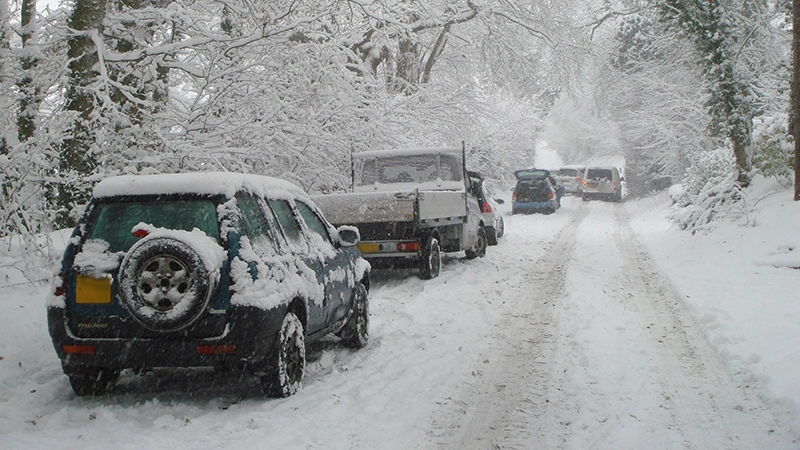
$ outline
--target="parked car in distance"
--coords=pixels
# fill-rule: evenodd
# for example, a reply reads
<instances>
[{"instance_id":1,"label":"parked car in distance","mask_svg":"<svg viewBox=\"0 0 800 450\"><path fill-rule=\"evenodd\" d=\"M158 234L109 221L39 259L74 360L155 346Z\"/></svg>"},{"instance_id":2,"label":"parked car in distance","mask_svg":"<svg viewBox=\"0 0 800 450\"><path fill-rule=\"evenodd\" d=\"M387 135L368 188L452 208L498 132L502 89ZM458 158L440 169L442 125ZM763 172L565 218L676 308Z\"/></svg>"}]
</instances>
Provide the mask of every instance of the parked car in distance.
<instances>
[{"instance_id":1,"label":"parked car in distance","mask_svg":"<svg viewBox=\"0 0 800 450\"><path fill-rule=\"evenodd\" d=\"M561 167L555 177L558 184L564 187L565 193L574 194L580 194L582 191L582 183L585 170L585 166L570 165Z\"/></svg>"},{"instance_id":2,"label":"parked car in distance","mask_svg":"<svg viewBox=\"0 0 800 450\"><path fill-rule=\"evenodd\" d=\"M548 170L542 169L531 168L516 171L515 175L518 180L512 194L512 214L523 213L541 213L550 214L556 211L560 206L560 199L563 192L563 188L557 186Z\"/></svg>"},{"instance_id":3,"label":"parked car in distance","mask_svg":"<svg viewBox=\"0 0 800 450\"><path fill-rule=\"evenodd\" d=\"M618 168L611 166L594 166L585 168L582 195L583 200L588 200L592 198L600 198L608 200L619 201L622 199L622 187L621 182L625 180L620 175Z\"/></svg>"},{"instance_id":4,"label":"parked car in distance","mask_svg":"<svg viewBox=\"0 0 800 450\"><path fill-rule=\"evenodd\" d=\"M486 185L485 180L480 173L472 171L468 171L471 185L471 192L477 199L479 203L484 223L484 228L488 245L497 245L498 241L504 234L504 222L503 217L498 205L504 203L504 199L496 198L490 188Z\"/></svg>"},{"instance_id":5,"label":"parked car in distance","mask_svg":"<svg viewBox=\"0 0 800 450\"><path fill-rule=\"evenodd\" d=\"M305 192L289 182L263 176L223 173L190 173L182 174L113 177L99 182L64 251L60 270L47 303L49 331L58 357L76 395L103 395L124 368L142 372L155 368L208 368L245 371L258 377L265 395L279 397L290 396L298 390L304 374L306 344L334 332L346 347L363 348L368 341L368 317L369 265L358 253L359 233L355 227L332 228Z\"/></svg>"}]
</instances>

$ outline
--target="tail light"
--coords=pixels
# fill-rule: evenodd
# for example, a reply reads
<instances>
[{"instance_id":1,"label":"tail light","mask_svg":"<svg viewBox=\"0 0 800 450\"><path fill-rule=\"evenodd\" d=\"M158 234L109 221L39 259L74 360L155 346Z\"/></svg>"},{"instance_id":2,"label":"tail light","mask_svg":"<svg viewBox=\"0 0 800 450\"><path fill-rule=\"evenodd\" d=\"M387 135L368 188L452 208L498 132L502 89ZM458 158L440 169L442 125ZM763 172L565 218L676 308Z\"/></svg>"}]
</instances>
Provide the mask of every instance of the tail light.
<instances>
[{"instance_id":1,"label":"tail light","mask_svg":"<svg viewBox=\"0 0 800 450\"><path fill-rule=\"evenodd\" d=\"M55 286L54 295L57 297L64 296L66 293L66 274L62 272L58 274L57 278L55 281Z\"/></svg>"},{"instance_id":2,"label":"tail light","mask_svg":"<svg viewBox=\"0 0 800 450\"><path fill-rule=\"evenodd\" d=\"M221 345L217 346L209 345L201 345L197 347L197 354L202 355L227 354L236 354L236 345Z\"/></svg>"},{"instance_id":3,"label":"tail light","mask_svg":"<svg viewBox=\"0 0 800 450\"><path fill-rule=\"evenodd\" d=\"M575 180L575 181L579 183L581 182L581 178L580 177L576 177Z\"/></svg>"},{"instance_id":4,"label":"tail light","mask_svg":"<svg viewBox=\"0 0 800 450\"><path fill-rule=\"evenodd\" d=\"M583 180L582 184L585 186L587 185L587 180Z\"/></svg>"},{"instance_id":5,"label":"tail light","mask_svg":"<svg viewBox=\"0 0 800 450\"><path fill-rule=\"evenodd\" d=\"M517 200L517 192L515 191L513 191L512 196L512 202L513 202Z\"/></svg>"},{"instance_id":6,"label":"tail light","mask_svg":"<svg viewBox=\"0 0 800 450\"><path fill-rule=\"evenodd\" d=\"M551 190L547 190L547 196L549 200L552 200L554 196L552 191Z\"/></svg>"},{"instance_id":7,"label":"tail light","mask_svg":"<svg viewBox=\"0 0 800 450\"><path fill-rule=\"evenodd\" d=\"M490 213L493 211L491 205L487 202L483 202L481 205L481 212L484 213Z\"/></svg>"},{"instance_id":8,"label":"tail light","mask_svg":"<svg viewBox=\"0 0 800 450\"><path fill-rule=\"evenodd\" d=\"M419 250L419 243L414 241L415 242L401 242L397 243L397 251L402 252L410 252L414 251L414 252Z\"/></svg>"},{"instance_id":9,"label":"tail light","mask_svg":"<svg viewBox=\"0 0 800 450\"><path fill-rule=\"evenodd\" d=\"M96 351L96 347L93 345L63 345L62 349L65 354L82 355L93 355Z\"/></svg>"}]
</instances>

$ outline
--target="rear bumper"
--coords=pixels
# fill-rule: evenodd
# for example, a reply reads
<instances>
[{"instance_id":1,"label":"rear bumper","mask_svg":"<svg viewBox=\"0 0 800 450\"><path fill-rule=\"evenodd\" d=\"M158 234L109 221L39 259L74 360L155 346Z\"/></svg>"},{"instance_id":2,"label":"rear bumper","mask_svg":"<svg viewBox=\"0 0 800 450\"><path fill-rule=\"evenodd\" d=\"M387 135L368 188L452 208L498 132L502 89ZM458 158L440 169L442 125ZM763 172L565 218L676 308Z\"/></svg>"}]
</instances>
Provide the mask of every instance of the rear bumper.
<instances>
[{"instance_id":1,"label":"rear bumper","mask_svg":"<svg viewBox=\"0 0 800 450\"><path fill-rule=\"evenodd\" d=\"M276 337L282 323L283 311L273 310L267 311L252 307L231 307L229 324L221 335L213 338L187 339L175 334L166 334L160 338L78 338L67 328L67 317L63 308L48 308L49 329L55 350L61 361L63 370L67 375L87 368L105 368L113 370L132 369L149 369L157 367L237 367L244 368L261 363L271 352L274 347Z\"/></svg>"},{"instance_id":2,"label":"rear bumper","mask_svg":"<svg viewBox=\"0 0 800 450\"><path fill-rule=\"evenodd\" d=\"M512 209L514 213L529 213L550 211L554 211L557 207L557 203L552 200L544 202L514 202L512 205Z\"/></svg>"}]
</instances>

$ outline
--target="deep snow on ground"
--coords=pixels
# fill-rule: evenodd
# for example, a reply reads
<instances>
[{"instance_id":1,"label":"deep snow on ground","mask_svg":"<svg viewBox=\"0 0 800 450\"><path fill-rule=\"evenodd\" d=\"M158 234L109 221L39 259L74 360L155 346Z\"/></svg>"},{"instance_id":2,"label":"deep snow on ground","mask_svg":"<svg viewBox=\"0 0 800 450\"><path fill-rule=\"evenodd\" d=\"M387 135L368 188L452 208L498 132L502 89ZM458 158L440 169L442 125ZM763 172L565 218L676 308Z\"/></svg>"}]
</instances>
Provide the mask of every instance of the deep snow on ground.
<instances>
[{"instance_id":1,"label":"deep snow on ground","mask_svg":"<svg viewBox=\"0 0 800 450\"><path fill-rule=\"evenodd\" d=\"M158 371L141 376L127 372L105 398L76 398L71 390L47 335L44 300L48 286L25 283L44 272L36 263L26 267L6 256L0 262L0 449L57 448L471 448L799 448L798 305L800 286L800 237L795 229L800 220L800 204L791 201L791 193L762 180L749 193L753 210L748 223L721 223L708 235L677 231L665 218L670 204L666 195L619 204L564 198L564 207L553 215L506 216L506 236L481 259L467 261L462 254L447 255L440 278L422 282L414 272L375 272L371 294L370 345L354 352L331 338L309 348L305 387L288 399L262 399L255 378L201 371ZM54 238L53 247L63 246L63 239Z\"/></svg>"}]
</instances>

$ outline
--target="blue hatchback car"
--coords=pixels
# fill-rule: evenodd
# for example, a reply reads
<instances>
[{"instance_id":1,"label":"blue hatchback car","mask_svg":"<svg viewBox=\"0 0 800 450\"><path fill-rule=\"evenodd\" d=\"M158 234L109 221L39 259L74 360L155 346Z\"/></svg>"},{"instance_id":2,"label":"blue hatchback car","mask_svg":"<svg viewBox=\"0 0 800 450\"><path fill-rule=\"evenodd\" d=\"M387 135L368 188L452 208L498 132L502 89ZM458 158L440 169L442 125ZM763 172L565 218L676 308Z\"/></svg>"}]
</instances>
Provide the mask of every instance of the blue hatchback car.
<instances>
[{"instance_id":1,"label":"blue hatchback car","mask_svg":"<svg viewBox=\"0 0 800 450\"><path fill-rule=\"evenodd\" d=\"M515 175L518 180L512 195L512 214L527 213L541 213L550 214L556 211L560 206L560 200L563 193L563 187L558 186L554 181L549 171L544 169L531 168L516 171Z\"/></svg>"}]
</instances>

